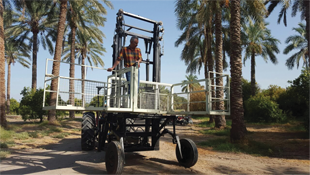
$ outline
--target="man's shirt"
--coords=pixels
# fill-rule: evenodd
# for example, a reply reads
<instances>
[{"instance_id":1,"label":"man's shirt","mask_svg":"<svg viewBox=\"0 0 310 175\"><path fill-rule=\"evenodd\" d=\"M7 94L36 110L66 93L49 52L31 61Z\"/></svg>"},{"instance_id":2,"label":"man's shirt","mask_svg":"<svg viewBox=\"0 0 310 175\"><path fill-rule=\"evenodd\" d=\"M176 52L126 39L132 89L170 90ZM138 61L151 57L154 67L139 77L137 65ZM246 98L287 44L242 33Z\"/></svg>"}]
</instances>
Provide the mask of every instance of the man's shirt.
<instances>
[{"instance_id":1,"label":"man's shirt","mask_svg":"<svg viewBox=\"0 0 310 175\"><path fill-rule=\"evenodd\" d=\"M142 61L141 50L138 48L132 49L131 50L129 46L127 47L123 47L121 51L120 52L119 56L117 60L120 61L124 59L124 66L126 67L130 67L134 65L135 63L136 62L141 59Z\"/></svg>"}]
</instances>

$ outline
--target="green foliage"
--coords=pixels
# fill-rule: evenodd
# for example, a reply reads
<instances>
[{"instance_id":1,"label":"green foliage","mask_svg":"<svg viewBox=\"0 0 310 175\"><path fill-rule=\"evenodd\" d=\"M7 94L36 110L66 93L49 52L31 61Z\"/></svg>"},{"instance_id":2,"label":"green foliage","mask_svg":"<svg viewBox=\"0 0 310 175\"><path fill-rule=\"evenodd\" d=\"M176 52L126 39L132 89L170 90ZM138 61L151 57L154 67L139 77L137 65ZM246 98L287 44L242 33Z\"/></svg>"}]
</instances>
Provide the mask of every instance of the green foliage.
<instances>
[{"instance_id":1,"label":"green foliage","mask_svg":"<svg viewBox=\"0 0 310 175\"><path fill-rule=\"evenodd\" d=\"M42 109L43 105L43 89L38 89L37 91L33 91L28 87L29 88L23 87L25 88L21 91L21 95L23 95L22 99L20 103L20 113L22 116L23 120L27 120L40 118L42 121L43 115L47 114L45 113L47 112Z\"/></svg>"},{"instance_id":2,"label":"green foliage","mask_svg":"<svg viewBox=\"0 0 310 175\"><path fill-rule=\"evenodd\" d=\"M243 102L244 102L250 98L251 96L251 82L250 82L247 80L243 78L242 79L242 88ZM258 85L256 83L256 91L255 89L256 94L260 92L260 89Z\"/></svg>"},{"instance_id":3,"label":"green foliage","mask_svg":"<svg viewBox=\"0 0 310 175\"><path fill-rule=\"evenodd\" d=\"M0 148L8 148L8 145L5 143L0 143Z\"/></svg>"},{"instance_id":4,"label":"green foliage","mask_svg":"<svg viewBox=\"0 0 310 175\"><path fill-rule=\"evenodd\" d=\"M23 95L22 99L20 103L20 114L24 120L38 119L38 117L42 123L43 120L43 115L47 115L47 111L43 110L43 96L44 90L42 89L38 89L34 92L28 87L24 87L20 94ZM62 117L68 114L66 111L56 111L56 115ZM46 91L45 104L47 107L50 97L50 93ZM65 103L64 102L59 95L59 100L61 103Z\"/></svg>"},{"instance_id":5,"label":"green foliage","mask_svg":"<svg viewBox=\"0 0 310 175\"><path fill-rule=\"evenodd\" d=\"M265 96L269 96L272 101L277 102L278 102L279 97L284 93L287 91L285 89L280 87L280 86L275 85L271 85L267 88L269 89L263 90L262 89L262 94Z\"/></svg>"},{"instance_id":6,"label":"green foliage","mask_svg":"<svg viewBox=\"0 0 310 175\"><path fill-rule=\"evenodd\" d=\"M273 122L282 122L286 120L286 115L280 108L279 110L279 105L275 102L271 100L269 96L264 96L263 94L259 94L257 95L249 98L245 103L245 119L249 122L262 122L266 123Z\"/></svg>"},{"instance_id":7,"label":"green foliage","mask_svg":"<svg viewBox=\"0 0 310 175\"><path fill-rule=\"evenodd\" d=\"M199 132L203 134L210 134L218 136L229 136L230 132L230 127L226 127L224 130L220 129L222 130L218 129L212 129L200 130Z\"/></svg>"},{"instance_id":8,"label":"green foliage","mask_svg":"<svg viewBox=\"0 0 310 175\"><path fill-rule=\"evenodd\" d=\"M10 101L10 114L14 114L19 115L19 109L20 105L18 101L13 98L11 98Z\"/></svg>"},{"instance_id":9,"label":"green foliage","mask_svg":"<svg viewBox=\"0 0 310 175\"><path fill-rule=\"evenodd\" d=\"M0 150L0 160L7 157L10 153L9 151L4 151Z\"/></svg>"},{"instance_id":10,"label":"green foliage","mask_svg":"<svg viewBox=\"0 0 310 175\"><path fill-rule=\"evenodd\" d=\"M2 143L4 142L11 141L9 140L13 138L14 131L6 130L2 127L0 125L0 140Z\"/></svg>"},{"instance_id":11,"label":"green foliage","mask_svg":"<svg viewBox=\"0 0 310 175\"><path fill-rule=\"evenodd\" d=\"M35 138L39 138L38 132L36 131L34 132L28 132L29 137Z\"/></svg>"},{"instance_id":12,"label":"green foliage","mask_svg":"<svg viewBox=\"0 0 310 175\"><path fill-rule=\"evenodd\" d=\"M298 93L296 89L297 88L289 87L288 87L285 92L285 93L280 94L278 99L277 100L278 105L279 103L279 108L286 112L287 113L297 118L299 118L303 117L307 109L307 104L305 99L300 97L297 95Z\"/></svg>"},{"instance_id":13,"label":"green foliage","mask_svg":"<svg viewBox=\"0 0 310 175\"><path fill-rule=\"evenodd\" d=\"M304 125L308 132L309 131L310 133L310 109L309 111L310 105L310 90L309 92L310 86L310 71L304 70L303 70L300 76L297 78L292 82L291 81L292 86L295 90L297 92L296 97L302 99L300 100L304 100L307 105L307 109L304 114L304 121L305 119Z\"/></svg>"}]
</instances>

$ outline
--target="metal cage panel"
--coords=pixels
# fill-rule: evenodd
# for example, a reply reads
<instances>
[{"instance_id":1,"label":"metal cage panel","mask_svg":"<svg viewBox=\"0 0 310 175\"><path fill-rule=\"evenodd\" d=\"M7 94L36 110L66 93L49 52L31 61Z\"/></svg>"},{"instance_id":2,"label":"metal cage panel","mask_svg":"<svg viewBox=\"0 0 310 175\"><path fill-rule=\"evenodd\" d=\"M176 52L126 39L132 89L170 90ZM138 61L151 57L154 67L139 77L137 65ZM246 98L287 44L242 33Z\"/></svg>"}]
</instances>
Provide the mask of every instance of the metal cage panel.
<instances>
[{"instance_id":1,"label":"metal cage panel","mask_svg":"<svg viewBox=\"0 0 310 175\"><path fill-rule=\"evenodd\" d=\"M95 111L122 112L144 113L157 114L182 114L211 115L230 115L230 94L229 79L228 75L221 74L213 72L216 76L211 78L176 84L170 84L146 81L141 80L138 87L138 67L131 67L120 70L114 71L114 74L107 77L107 82L85 79L73 78L62 76L53 76L46 71L44 85L44 95L43 110L72 110ZM57 101L56 106L45 106L45 99L52 92L49 88L52 80L58 78L58 87L55 93L57 93ZM216 86L210 82L222 77L226 84L222 86ZM216 110L214 106L217 102L221 102L225 104L225 110ZM224 97L220 98L211 93L221 90L224 90ZM130 82L124 78L126 73L130 73L132 78ZM71 81L74 85L74 89L69 87ZM102 68L91 67L94 69L106 70ZM70 63L61 62L61 65ZM48 59L46 62L55 61ZM77 67L82 67L76 64Z\"/></svg>"}]
</instances>

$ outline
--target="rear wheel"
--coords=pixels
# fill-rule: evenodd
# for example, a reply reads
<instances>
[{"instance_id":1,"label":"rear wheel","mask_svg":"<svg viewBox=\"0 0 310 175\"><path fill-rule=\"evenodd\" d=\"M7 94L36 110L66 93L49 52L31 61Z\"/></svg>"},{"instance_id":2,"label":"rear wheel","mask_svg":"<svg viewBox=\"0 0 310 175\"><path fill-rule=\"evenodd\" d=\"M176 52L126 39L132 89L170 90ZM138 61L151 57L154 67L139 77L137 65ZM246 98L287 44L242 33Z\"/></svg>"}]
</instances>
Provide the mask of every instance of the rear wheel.
<instances>
[{"instance_id":1,"label":"rear wheel","mask_svg":"<svg viewBox=\"0 0 310 175\"><path fill-rule=\"evenodd\" d=\"M93 112L87 112L83 114L82 121L81 139L81 146L82 150L93 150L95 145L95 117Z\"/></svg>"},{"instance_id":2,"label":"rear wheel","mask_svg":"<svg viewBox=\"0 0 310 175\"><path fill-rule=\"evenodd\" d=\"M195 165L198 159L198 153L197 148L194 142L190 139L181 139L180 142L181 147L182 159L181 157L178 145L176 147L176 153L177 159L180 165L185 167L187 168L191 167Z\"/></svg>"},{"instance_id":3,"label":"rear wheel","mask_svg":"<svg viewBox=\"0 0 310 175\"><path fill-rule=\"evenodd\" d=\"M105 160L107 173L110 174L121 174L123 170L124 166L124 152L122 151L122 147L119 141L113 141L109 143L107 148L106 151Z\"/></svg>"}]
</instances>

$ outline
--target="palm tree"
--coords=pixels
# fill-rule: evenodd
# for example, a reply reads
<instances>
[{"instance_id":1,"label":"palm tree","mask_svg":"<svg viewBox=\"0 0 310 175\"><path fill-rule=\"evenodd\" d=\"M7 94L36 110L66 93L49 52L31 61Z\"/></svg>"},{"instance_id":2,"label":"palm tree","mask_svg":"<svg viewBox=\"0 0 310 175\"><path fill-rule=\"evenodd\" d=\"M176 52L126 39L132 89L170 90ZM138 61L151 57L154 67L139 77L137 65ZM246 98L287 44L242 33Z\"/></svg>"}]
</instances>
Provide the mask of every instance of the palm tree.
<instances>
[{"instance_id":1,"label":"palm tree","mask_svg":"<svg viewBox=\"0 0 310 175\"><path fill-rule=\"evenodd\" d=\"M288 44L286 48L284 49L283 53L286 54L287 54L294 50L298 50L298 51L288 58L286 62L286 66L290 69L292 69L294 66L296 62L298 69L299 65L300 58L303 58L304 64L306 64L308 56L309 56L308 53L309 51L307 45L306 32L306 28L305 24L301 23L299 23L299 27L297 28L293 28L293 30L297 32L300 35L296 35L290 36L286 39L285 43Z\"/></svg>"},{"instance_id":2,"label":"palm tree","mask_svg":"<svg viewBox=\"0 0 310 175\"><path fill-rule=\"evenodd\" d=\"M310 50L310 40L309 35L310 15L310 9L309 11L310 5L310 1L308 0L295 0L292 6L292 17L296 16L298 10L299 11L301 12L301 17L302 21L304 18L306 22L306 35L305 33L308 42L307 47L308 45L308 50ZM282 17L283 17L283 21L285 26L287 26L286 17L286 11L291 5L291 1L287 0L271 0L273 1L267 0L265 3L266 5L269 4L267 18L269 15L277 5L282 4L282 8L279 14L278 23L280 23ZM310 67L310 52L308 52L309 64Z\"/></svg>"},{"instance_id":3,"label":"palm tree","mask_svg":"<svg viewBox=\"0 0 310 175\"><path fill-rule=\"evenodd\" d=\"M6 33L8 36L12 36L16 37L16 41L20 43L24 43L24 40L28 39L32 46L32 89L36 91L37 83L37 56L39 43L42 43L45 50L47 46L51 55L53 53L53 49L52 42L50 39L50 34L53 29L53 27L57 25L57 21L55 17L55 12L57 11L52 11L53 7L53 1L15 1L19 3L16 6L18 16L19 15L13 25L6 27ZM29 40L28 36L32 32L32 36Z\"/></svg>"},{"instance_id":4,"label":"palm tree","mask_svg":"<svg viewBox=\"0 0 310 175\"><path fill-rule=\"evenodd\" d=\"M222 73L223 71L223 59L222 55L223 51L223 44L222 25L222 6L224 5L224 1L220 2L216 0L215 7L215 12L216 10L215 19L215 50L216 72L218 73ZM223 78L219 77L219 74L217 74L216 83L216 97L219 98L223 98L224 96L224 92L222 87L220 86L223 86ZM215 119L215 127L218 128L224 128L226 125L226 120L224 115L217 115ZM216 103L216 110L224 110L224 101L220 101ZM226 4L228 3L227 1Z\"/></svg>"},{"instance_id":5,"label":"palm tree","mask_svg":"<svg viewBox=\"0 0 310 175\"><path fill-rule=\"evenodd\" d=\"M5 127L7 126L5 111L5 44L4 40L5 36L4 33L4 29L6 24L9 25L12 23L11 17L12 11L12 6L9 0L2 0L4 1L0 1L0 90L0 126ZM17 0L13 0L14 3L16 8L18 9L22 7L24 1ZM5 11L8 12L5 14L9 16L8 17L4 17Z\"/></svg>"},{"instance_id":6,"label":"palm tree","mask_svg":"<svg viewBox=\"0 0 310 175\"><path fill-rule=\"evenodd\" d=\"M99 35L104 36L102 32L97 28L93 26L92 25L91 30L92 31L96 31L97 35L98 36L89 36L85 31L77 30L76 34L77 34L75 45L75 56L77 57L79 65L80 64L84 66L81 66L82 86L82 92L84 92L85 86L85 82L83 81L85 78L85 61L87 60L90 66L95 65L93 66L97 66L99 65L103 67L104 63L100 56L103 56L103 52L107 52L103 46L100 42L103 38ZM64 49L64 54L65 54L62 60L65 61L70 62L70 59L71 53L69 53L70 49L68 47ZM82 94L82 101L84 100L84 96Z\"/></svg>"},{"instance_id":7,"label":"palm tree","mask_svg":"<svg viewBox=\"0 0 310 175\"><path fill-rule=\"evenodd\" d=\"M8 66L7 85L7 113L11 112L10 111L10 92L11 68L11 64L13 64L13 65L17 62L21 64L24 68L25 67L29 68L30 62L29 62L24 58L26 58L30 59L30 55L28 53L30 52L30 48L28 45L24 44L20 45L16 44L17 43L14 39L8 38L5 42L5 58L7 62Z\"/></svg>"},{"instance_id":8,"label":"palm tree","mask_svg":"<svg viewBox=\"0 0 310 175\"><path fill-rule=\"evenodd\" d=\"M243 28L245 35L245 41L243 45L245 49L244 62L249 58L251 58L251 94L253 97L256 93L255 66L255 56L261 55L267 63L268 58L270 59L272 63L276 64L277 63L277 59L274 53L279 53L279 48L278 50L277 44L281 42L277 39L271 36L271 31L267 28L268 24L269 23L265 23L265 27L261 28L259 23L254 23L250 20L248 24L249 25L243 24Z\"/></svg>"},{"instance_id":9,"label":"palm tree","mask_svg":"<svg viewBox=\"0 0 310 175\"><path fill-rule=\"evenodd\" d=\"M58 31L55 49L55 52L53 65L52 74L57 77L58 75L59 77L60 63L62 51L62 46L64 33L66 21L67 5L67 1L69 0L61 0L60 3L60 12L58 26ZM50 106L56 106L56 102L57 94L54 92L52 92L57 90L58 80L57 78L56 78L52 80L51 85L51 91L52 91L50 95ZM56 110L50 110L48 116L48 118L49 122L53 123L56 119Z\"/></svg>"},{"instance_id":10,"label":"palm tree","mask_svg":"<svg viewBox=\"0 0 310 175\"><path fill-rule=\"evenodd\" d=\"M182 85L182 92L190 92L195 90L195 88L200 87L200 84L196 82L197 83L190 83L197 80L198 80L198 77L195 75L189 74L191 75L186 75L185 78L186 76L186 80L183 80L182 83L188 83L190 84L186 85L188 84Z\"/></svg>"},{"instance_id":11,"label":"palm tree","mask_svg":"<svg viewBox=\"0 0 310 175\"><path fill-rule=\"evenodd\" d=\"M68 10L67 19L69 23L69 25L71 29L71 33L69 38L70 40L69 42L71 46L70 57L70 63L75 63L75 47L76 29L84 31L83 30L87 31L87 33L94 33L85 23L92 23L96 25L97 26L103 26L106 19L101 15L106 15L106 11L102 4L100 2L99 4L97 0L90 0L92 1L87 1L91 4L89 6L93 7L92 8L88 8L82 1L70 2L70 9ZM70 64L70 77L73 78L75 77L74 72L75 72L75 68L74 64ZM74 92L74 80L70 78L69 86L70 92ZM74 93L70 93L70 98L69 96L70 102L73 106L74 104ZM112 4L108 1L104 1L104 2L109 8L113 8ZM70 118L74 118L74 111L70 111Z\"/></svg>"},{"instance_id":12,"label":"palm tree","mask_svg":"<svg viewBox=\"0 0 310 175\"><path fill-rule=\"evenodd\" d=\"M242 50L241 45L241 38L240 9L240 0L231 0L231 19L230 23L231 45L231 55L230 59L231 75L231 109L232 127L230 131L230 138L232 142L237 142L245 138L245 126L243 118L244 118L244 113L242 97L242 61L241 54Z\"/></svg>"},{"instance_id":13,"label":"palm tree","mask_svg":"<svg viewBox=\"0 0 310 175\"><path fill-rule=\"evenodd\" d=\"M5 50L4 43L5 45L4 38L5 38L4 33L3 17L4 11L3 1L1 0L0 1L0 90L0 122L1 126L6 128L7 126L6 116L5 109L5 55Z\"/></svg>"}]
</instances>

